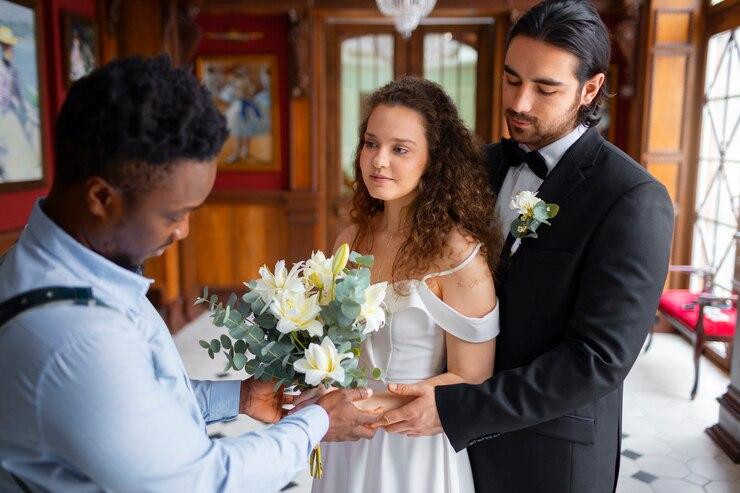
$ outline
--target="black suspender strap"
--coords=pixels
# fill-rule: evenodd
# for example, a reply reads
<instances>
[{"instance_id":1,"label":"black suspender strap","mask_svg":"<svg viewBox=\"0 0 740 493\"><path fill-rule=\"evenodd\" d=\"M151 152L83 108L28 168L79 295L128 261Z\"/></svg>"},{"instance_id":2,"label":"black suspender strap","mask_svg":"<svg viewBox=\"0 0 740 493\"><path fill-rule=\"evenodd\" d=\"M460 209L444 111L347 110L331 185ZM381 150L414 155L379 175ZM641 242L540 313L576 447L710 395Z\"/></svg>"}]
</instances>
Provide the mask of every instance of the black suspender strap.
<instances>
[{"instance_id":1,"label":"black suspender strap","mask_svg":"<svg viewBox=\"0 0 740 493\"><path fill-rule=\"evenodd\" d=\"M94 297L90 287L73 287L51 286L28 291L15 296L3 302L0 306L0 327L4 324L21 313L29 309L38 307L52 302L67 301L77 305L88 305L93 304L101 306L106 306Z\"/></svg>"}]
</instances>

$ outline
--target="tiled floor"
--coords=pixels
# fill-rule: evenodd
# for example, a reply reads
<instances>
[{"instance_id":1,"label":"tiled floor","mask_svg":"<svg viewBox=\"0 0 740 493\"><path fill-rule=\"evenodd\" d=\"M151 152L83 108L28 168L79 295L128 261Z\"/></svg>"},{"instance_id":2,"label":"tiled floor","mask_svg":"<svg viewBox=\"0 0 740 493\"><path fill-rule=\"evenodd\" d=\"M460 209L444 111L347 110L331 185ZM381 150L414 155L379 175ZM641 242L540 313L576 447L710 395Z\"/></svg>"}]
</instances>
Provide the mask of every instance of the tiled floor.
<instances>
[{"instance_id":1,"label":"tiled floor","mask_svg":"<svg viewBox=\"0 0 740 493\"><path fill-rule=\"evenodd\" d=\"M690 345L676 335L657 334L650 350L639 357L625 384L624 419L623 425L624 439L618 493L740 493L740 466L732 463L703 431L717 421L718 409L717 397L724 393L729 382L728 377L707 361L701 362L702 381L695 401L688 400L693 374ZM219 334L219 330L210 325L207 318L199 318L184 328L175 338L191 378L216 379L223 368L223 360L212 361L197 343L197 339L210 339ZM264 426L246 417L241 417L233 422L212 426L210 432L231 436ZM296 480L297 484L287 489L291 493L304 493L310 490L310 478L304 471Z\"/></svg>"}]
</instances>

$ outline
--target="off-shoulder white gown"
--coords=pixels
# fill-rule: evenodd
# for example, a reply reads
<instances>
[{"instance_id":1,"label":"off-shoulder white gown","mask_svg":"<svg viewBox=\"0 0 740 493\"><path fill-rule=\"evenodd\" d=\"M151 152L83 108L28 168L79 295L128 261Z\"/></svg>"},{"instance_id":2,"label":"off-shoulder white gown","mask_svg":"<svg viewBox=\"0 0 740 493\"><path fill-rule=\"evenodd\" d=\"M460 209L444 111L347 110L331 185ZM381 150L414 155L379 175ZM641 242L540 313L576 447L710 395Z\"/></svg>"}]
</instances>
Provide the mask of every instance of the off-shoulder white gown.
<instances>
[{"instance_id":1,"label":"off-shoulder white gown","mask_svg":"<svg viewBox=\"0 0 740 493\"><path fill-rule=\"evenodd\" d=\"M424 437L411 437L379 430L373 439L341 443L323 443L324 471L323 479L314 479L312 493L473 493L474 487L467 451L456 453L444 434ZM384 327L369 337L364 343L361 362L368 370L377 367L383 369L383 381L370 381L370 386L376 391L385 391L387 383L414 383L443 373L446 365L445 331L468 342L484 342L495 338L499 331L499 315L498 302L493 311L481 318L466 317L447 305L430 290L426 283L428 279L453 273L465 267L477 254L482 245L478 245L462 263L450 270L428 275L421 280L409 281L408 294L400 295L389 288L385 300L390 317Z\"/></svg>"}]
</instances>

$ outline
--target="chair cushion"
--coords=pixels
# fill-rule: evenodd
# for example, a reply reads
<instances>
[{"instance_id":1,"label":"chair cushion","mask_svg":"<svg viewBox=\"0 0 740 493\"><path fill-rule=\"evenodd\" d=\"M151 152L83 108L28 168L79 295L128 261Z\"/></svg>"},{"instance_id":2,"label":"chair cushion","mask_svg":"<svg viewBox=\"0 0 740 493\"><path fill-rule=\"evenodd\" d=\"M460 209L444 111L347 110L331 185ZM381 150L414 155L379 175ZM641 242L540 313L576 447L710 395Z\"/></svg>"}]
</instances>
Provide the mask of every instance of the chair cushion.
<instances>
[{"instance_id":1,"label":"chair cushion","mask_svg":"<svg viewBox=\"0 0 740 493\"><path fill-rule=\"evenodd\" d=\"M659 304L659 310L664 313L678 320L691 330L694 331L698 318L699 305L697 302L699 293L694 293L687 290L665 290L661 296ZM712 320L705 315L704 322L705 334L709 336L718 336L733 337L736 323L736 307L729 308L721 312L729 316L729 320L723 321L718 321ZM690 310L683 307L690 303L696 303Z\"/></svg>"}]
</instances>

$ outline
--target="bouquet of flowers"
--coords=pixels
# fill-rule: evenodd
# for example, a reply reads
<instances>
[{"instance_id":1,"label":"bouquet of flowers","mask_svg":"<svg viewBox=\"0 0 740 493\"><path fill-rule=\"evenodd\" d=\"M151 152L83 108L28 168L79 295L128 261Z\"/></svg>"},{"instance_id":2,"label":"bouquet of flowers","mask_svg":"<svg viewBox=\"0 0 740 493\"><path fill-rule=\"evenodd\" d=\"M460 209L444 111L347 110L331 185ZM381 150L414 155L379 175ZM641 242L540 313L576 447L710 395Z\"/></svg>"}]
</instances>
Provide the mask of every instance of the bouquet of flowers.
<instances>
[{"instance_id":1,"label":"bouquet of flowers","mask_svg":"<svg viewBox=\"0 0 740 493\"><path fill-rule=\"evenodd\" d=\"M302 389L320 386L356 387L367 385L366 369L359 367L360 345L369 334L381 328L387 319L383 303L387 283L370 284L370 271L374 257L351 252L346 242L328 259L321 250L313 253L310 259L297 263L288 271L283 260L276 263L273 273L264 265L259 271L261 279L245 282L248 291L240 297L232 293L226 304L220 303L217 294L209 295L207 286L195 304L207 303L213 324L228 331L218 339L198 341L212 359L221 351L227 359L225 369L243 370L256 379L274 381L276 391L282 386ZM320 447L311 453L310 468L312 476L321 477L322 471ZM380 378L380 370L374 367L371 371L372 378Z\"/></svg>"}]
</instances>

